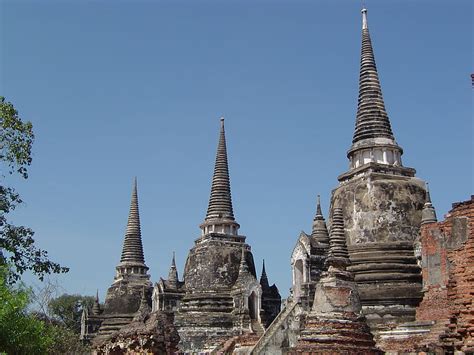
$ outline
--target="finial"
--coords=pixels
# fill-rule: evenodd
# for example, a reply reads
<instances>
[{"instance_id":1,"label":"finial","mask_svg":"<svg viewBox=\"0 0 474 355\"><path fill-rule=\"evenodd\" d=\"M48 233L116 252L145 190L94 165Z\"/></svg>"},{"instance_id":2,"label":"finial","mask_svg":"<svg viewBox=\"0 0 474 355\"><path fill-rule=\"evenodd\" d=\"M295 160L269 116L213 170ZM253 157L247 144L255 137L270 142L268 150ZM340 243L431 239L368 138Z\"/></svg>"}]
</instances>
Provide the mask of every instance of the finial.
<instances>
[{"instance_id":1,"label":"finial","mask_svg":"<svg viewBox=\"0 0 474 355\"><path fill-rule=\"evenodd\" d=\"M264 290L268 289L269 287L268 277L267 276L265 266L265 261L263 258L262 273L260 279L260 284Z\"/></svg>"},{"instance_id":2,"label":"finial","mask_svg":"<svg viewBox=\"0 0 474 355\"><path fill-rule=\"evenodd\" d=\"M322 213L320 201L320 196L318 193L317 198L317 216L322 216Z\"/></svg>"},{"instance_id":3,"label":"finial","mask_svg":"<svg viewBox=\"0 0 474 355\"><path fill-rule=\"evenodd\" d=\"M96 294L96 298L92 307L92 314L95 315L99 315L101 312L99 301L98 293L98 289L97 288Z\"/></svg>"},{"instance_id":4,"label":"finial","mask_svg":"<svg viewBox=\"0 0 474 355\"><path fill-rule=\"evenodd\" d=\"M421 224L425 224L438 222L437 221L436 210L432 204L429 189L429 185L426 181L425 185L426 191L426 197L424 206L422 212L422 217Z\"/></svg>"},{"instance_id":5,"label":"finial","mask_svg":"<svg viewBox=\"0 0 474 355\"><path fill-rule=\"evenodd\" d=\"M432 203L430 195L429 187L429 183L427 182L425 182L426 190L426 202L428 203Z\"/></svg>"},{"instance_id":6,"label":"finial","mask_svg":"<svg viewBox=\"0 0 474 355\"><path fill-rule=\"evenodd\" d=\"M362 29L368 29L367 14L367 10L368 9L364 8L361 10L362 16Z\"/></svg>"},{"instance_id":7,"label":"finial","mask_svg":"<svg viewBox=\"0 0 474 355\"><path fill-rule=\"evenodd\" d=\"M173 251L172 263L172 266L176 267L174 266L176 266L175 259L175 251Z\"/></svg>"},{"instance_id":8,"label":"finial","mask_svg":"<svg viewBox=\"0 0 474 355\"><path fill-rule=\"evenodd\" d=\"M245 245L243 245L242 248L241 255L241 259L239 269L239 273L240 273L244 272L248 270L248 266L246 262L245 253Z\"/></svg>"}]
</instances>

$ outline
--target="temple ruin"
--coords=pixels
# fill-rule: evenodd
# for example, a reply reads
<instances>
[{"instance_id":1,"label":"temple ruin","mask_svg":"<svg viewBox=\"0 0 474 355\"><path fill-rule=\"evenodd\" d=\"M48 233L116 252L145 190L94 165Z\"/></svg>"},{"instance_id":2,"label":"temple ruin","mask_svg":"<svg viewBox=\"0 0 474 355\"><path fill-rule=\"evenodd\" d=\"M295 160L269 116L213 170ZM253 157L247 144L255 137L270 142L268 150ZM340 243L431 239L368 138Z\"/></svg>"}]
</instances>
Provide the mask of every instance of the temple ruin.
<instances>
[{"instance_id":1,"label":"temple ruin","mask_svg":"<svg viewBox=\"0 0 474 355\"><path fill-rule=\"evenodd\" d=\"M396 141L385 106L368 25L367 10L363 8L358 102L354 134L348 154L349 170L340 175L330 200L327 225L319 195L310 233L301 232L291 253L292 286L289 297L282 301L277 285L270 285L264 264L258 281L249 237L241 235L233 210L224 120L220 121L219 138L208 208L198 236L190 248L181 281L173 254L169 275L152 285L142 248L136 179L133 186L130 210L121 257L112 285L108 289L103 308L97 298L93 308L83 312L81 338L91 343L97 354L147 353L212 354L303 354L343 353L347 354L470 353L474 353L474 198L455 204L443 222L439 222L426 183L415 176L416 170L402 164L403 150Z\"/></svg>"}]
</instances>

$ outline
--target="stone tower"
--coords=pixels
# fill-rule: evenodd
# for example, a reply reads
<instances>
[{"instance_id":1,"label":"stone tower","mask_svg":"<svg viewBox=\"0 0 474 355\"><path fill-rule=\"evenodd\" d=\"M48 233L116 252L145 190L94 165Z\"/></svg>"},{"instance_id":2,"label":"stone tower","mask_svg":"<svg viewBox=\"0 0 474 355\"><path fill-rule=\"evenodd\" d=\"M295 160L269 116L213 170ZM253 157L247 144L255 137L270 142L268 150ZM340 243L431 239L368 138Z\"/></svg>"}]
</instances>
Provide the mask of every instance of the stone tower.
<instances>
[{"instance_id":1,"label":"stone tower","mask_svg":"<svg viewBox=\"0 0 474 355\"><path fill-rule=\"evenodd\" d=\"M175 254L174 251L171 264L167 279L160 278L159 282L155 283L152 295L152 311L175 312L184 294L184 282L179 280L175 259Z\"/></svg>"},{"instance_id":2,"label":"stone tower","mask_svg":"<svg viewBox=\"0 0 474 355\"><path fill-rule=\"evenodd\" d=\"M180 351L204 352L213 350L222 341L238 334L254 332L261 327L261 301L262 289L256 277L254 262L250 247L246 242L246 237L238 234L240 227L234 216L231 195L224 122L222 118L209 203L205 219L201 226L201 236L195 240L195 245L189 252L184 271L185 294L175 315L175 323L181 338Z\"/></svg>"},{"instance_id":3,"label":"stone tower","mask_svg":"<svg viewBox=\"0 0 474 355\"><path fill-rule=\"evenodd\" d=\"M103 321L98 333L99 337L105 336L109 335L123 326L130 323L138 311L144 298L150 307L151 301L152 284L149 279L148 268L145 263L141 235L137 187L136 177L133 186L128 221L125 234L120 262L116 267L116 273L112 284L107 291L104 308L102 315Z\"/></svg>"},{"instance_id":4,"label":"stone tower","mask_svg":"<svg viewBox=\"0 0 474 355\"><path fill-rule=\"evenodd\" d=\"M361 313L361 304L356 285L353 279L353 274L346 269L350 264L346 242L342 209L335 207L331 226L329 254L326 263L329 271L324 272L316 287L312 309L308 315L296 346L289 354L314 354L333 353L356 354L377 354L382 353L375 348L375 342L364 317Z\"/></svg>"},{"instance_id":5,"label":"stone tower","mask_svg":"<svg viewBox=\"0 0 474 355\"><path fill-rule=\"evenodd\" d=\"M359 93L355 130L351 147L347 154L349 161L349 171L339 176L339 186L332 191L331 211L335 205L342 208L345 221L345 229L350 257L352 264L349 268L354 274L359 289L364 313L373 329L380 329L400 322L414 320L415 308L421 298L421 274L414 255L414 242L419 233L426 193L423 181L415 177L415 170L403 166L401 158L403 151L395 140L385 107L375 61L367 20L367 9L362 9L362 44L360 66Z\"/></svg>"},{"instance_id":6,"label":"stone tower","mask_svg":"<svg viewBox=\"0 0 474 355\"><path fill-rule=\"evenodd\" d=\"M323 271L325 271L325 262L329 246L329 236L325 220L322 213L320 197L318 194L316 212L313 222L310 236L304 232L301 233L293 250L291 258L291 264L293 277L292 290L291 288L293 298L300 301L304 309L307 310L312 306L316 284L319 280Z\"/></svg>"}]
</instances>

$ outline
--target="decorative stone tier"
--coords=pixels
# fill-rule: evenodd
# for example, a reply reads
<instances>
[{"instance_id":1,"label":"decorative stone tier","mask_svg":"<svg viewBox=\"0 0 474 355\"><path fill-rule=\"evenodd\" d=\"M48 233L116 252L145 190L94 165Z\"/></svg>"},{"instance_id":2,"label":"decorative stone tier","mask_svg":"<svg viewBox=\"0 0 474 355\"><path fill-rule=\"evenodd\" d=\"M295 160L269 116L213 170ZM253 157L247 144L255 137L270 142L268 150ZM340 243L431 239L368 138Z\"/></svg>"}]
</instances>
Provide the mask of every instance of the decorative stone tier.
<instances>
[{"instance_id":1,"label":"decorative stone tier","mask_svg":"<svg viewBox=\"0 0 474 355\"><path fill-rule=\"evenodd\" d=\"M313 318L309 318L306 323L305 328L301 333L297 348L288 353L293 355L300 354L324 354L328 353L335 354L383 354L375 348L375 344L367 324L356 319L352 321L332 319ZM316 347L318 351L313 351Z\"/></svg>"},{"instance_id":2,"label":"decorative stone tier","mask_svg":"<svg viewBox=\"0 0 474 355\"><path fill-rule=\"evenodd\" d=\"M127 325L133 321L134 314L130 314L118 314L108 315L104 316L104 319L102 323L98 334L96 338L94 339L94 343L101 342L109 336L114 333L121 329L122 327Z\"/></svg>"},{"instance_id":3,"label":"decorative stone tier","mask_svg":"<svg viewBox=\"0 0 474 355\"><path fill-rule=\"evenodd\" d=\"M231 313L233 309L233 299L230 295L230 290L227 290L227 292L218 293L214 292L206 294L205 293L195 294L186 295L182 300L180 308L179 313L190 312L200 312L205 313L209 312L214 313Z\"/></svg>"},{"instance_id":4,"label":"decorative stone tier","mask_svg":"<svg viewBox=\"0 0 474 355\"><path fill-rule=\"evenodd\" d=\"M416 312L416 307L422 298L421 287L422 279L419 266L413 252L413 244L409 242L401 242L397 243L377 243L348 247L352 264L348 269L354 273L362 303L363 312L367 318L369 325L374 329L382 328L396 324L413 320Z\"/></svg>"}]
</instances>

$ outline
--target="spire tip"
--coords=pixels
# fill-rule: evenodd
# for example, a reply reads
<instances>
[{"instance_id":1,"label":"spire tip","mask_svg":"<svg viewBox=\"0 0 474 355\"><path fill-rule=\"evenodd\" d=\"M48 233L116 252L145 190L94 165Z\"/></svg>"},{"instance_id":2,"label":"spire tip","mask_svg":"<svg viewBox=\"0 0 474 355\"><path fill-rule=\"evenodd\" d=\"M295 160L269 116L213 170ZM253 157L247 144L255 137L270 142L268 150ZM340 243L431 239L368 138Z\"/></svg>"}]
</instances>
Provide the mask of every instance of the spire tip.
<instances>
[{"instance_id":1,"label":"spire tip","mask_svg":"<svg viewBox=\"0 0 474 355\"><path fill-rule=\"evenodd\" d=\"M365 7L361 10L362 16L362 29L368 29L367 14L367 10Z\"/></svg>"}]
</instances>

